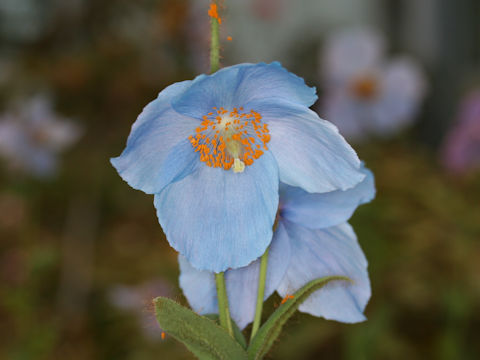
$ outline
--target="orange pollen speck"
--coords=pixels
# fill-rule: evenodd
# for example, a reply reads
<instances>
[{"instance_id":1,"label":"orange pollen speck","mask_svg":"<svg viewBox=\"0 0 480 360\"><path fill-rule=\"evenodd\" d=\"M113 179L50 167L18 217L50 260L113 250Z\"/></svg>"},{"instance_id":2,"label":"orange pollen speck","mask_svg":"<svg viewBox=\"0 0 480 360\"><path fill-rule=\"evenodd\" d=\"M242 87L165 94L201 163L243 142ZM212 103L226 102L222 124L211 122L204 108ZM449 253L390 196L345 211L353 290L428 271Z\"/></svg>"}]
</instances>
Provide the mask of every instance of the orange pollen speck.
<instances>
[{"instance_id":1,"label":"orange pollen speck","mask_svg":"<svg viewBox=\"0 0 480 360\"><path fill-rule=\"evenodd\" d=\"M294 296L292 295L287 294L283 299L282 298L281 304L283 304L289 300L294 298Z\"/></svg>"},{"instance_id":2,"label":"orange pollen speck","mask_svg":"<svg viewBox=\"0 0 480 360\"><path fill-rule=\"evenodd\" d=\"M229 111L221 107L219 108L213 108L213 111L202 117L200 125L195 129L195 133L188 137L194 151L199 153L200 161L205 163L208 167L220 167L226 170L232 169L236 172L243 172L246 166L252 165L254 161L260 158L268 148L267 145L271 138L269 133L268 124L261 122L262 116L253 110L246 112L241 108L235 108Z\"/></svg>"},{"instance_id":3,"label":"orange pollen speck","mask_svg":"<svg viewBox=\"0 0 480 360\"><path fill-rule=\"evenodd\" d=\"M233 40L231 36L227 36L227 41L232 41Z\"/></svg>"},{"instance_id":4,"label":"orange pollen speck","mask_svg":"<svg viewBox=\"0 0 480 360\"><path fill-rule=\"evenodd\" d=\"M166 335L165 332L162 331L161 335L161 339L164 340Z\"/></svg>"},{"instance_id":5,"label":"orange pollen speck","mask_svg":"<svg viewBox=\"0 0 480 360\"><path fill-rule=\"evenodd\" d=\"M212 18L217 19L218 23L221 24L222 22L221 18L219 17L217 9L217 5L213 3L211 3L208 11L208 15Z\"/></svg>"}]
</instances>

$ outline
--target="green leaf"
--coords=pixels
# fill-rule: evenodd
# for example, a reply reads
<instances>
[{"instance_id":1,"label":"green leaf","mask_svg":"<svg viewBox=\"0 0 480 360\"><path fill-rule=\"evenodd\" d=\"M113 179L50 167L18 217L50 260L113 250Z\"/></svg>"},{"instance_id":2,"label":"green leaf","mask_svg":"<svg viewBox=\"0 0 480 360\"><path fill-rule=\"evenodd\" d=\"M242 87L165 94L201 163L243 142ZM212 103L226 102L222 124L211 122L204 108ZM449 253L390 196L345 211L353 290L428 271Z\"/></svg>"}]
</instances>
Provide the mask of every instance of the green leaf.
<instances>
[{"instance_id":1,"label":"green leaf","mask_svg":"<svg viewBox=\"0 0 480 360\"><path fill-rule=\"evenodd\" d=\"M162 297L158 297L153 300L156 316L159 324L165 332L184 344L191 352L201 360L247 360L247 353L227 332L213 321L205 317L200 316L170 299Z\"/></svg>"},{"instance_id":2,"label":"green leaf","mask_svg":"<svg viewBox=\"0 0 480 360\"><path fill-rule=\"evenodd\" d=\"M284 325L287 321L295 312L302 303L314 292L320 289L328 283L332 281L340 280L352 282L349 278L342 276L328 276L311 281L298 290L292 297L290 297L282 304L276 310L258 331L248 347L248 359L256 360L261 359L268 353L274 342L279 336Z\"/></svg>"},{"instance_id":3,"label":"green leaf","mask_svg":"<svg viewBox=\"0 0 480 360\"><path fill-rule=\"evenodd\" d=\"M232 324L234 336L238 343L245 349L247 349L247 343L245 338L241 330L240 330L232 318ZM217 314L207 314L203 316L206 317L214 321L218 324L219 324L219 315Z\"/></svg>"}]
</instances>

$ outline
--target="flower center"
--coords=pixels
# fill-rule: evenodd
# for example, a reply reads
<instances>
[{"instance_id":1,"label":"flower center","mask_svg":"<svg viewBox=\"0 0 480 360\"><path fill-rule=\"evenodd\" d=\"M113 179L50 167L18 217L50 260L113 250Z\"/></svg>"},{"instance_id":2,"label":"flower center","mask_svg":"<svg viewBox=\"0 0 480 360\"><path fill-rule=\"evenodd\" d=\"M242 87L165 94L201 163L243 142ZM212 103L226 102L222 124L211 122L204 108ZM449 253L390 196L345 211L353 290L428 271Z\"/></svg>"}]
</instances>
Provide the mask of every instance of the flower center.
<instances>
[{"instance_id":1,"label":"flower center","mask_svg":"<svg viewBox=\"0 0 480 360\"><path fill-rule=\"evenodd\" d=\"M359 98L364 100L368 100L372 99L377 95L378 91L378 83L374 76L365 76L357 79L353 82L352 86L352 90L355 95Z\"/></svg>"},{"instance_id":2,"label":"flower center","mask_svg":"<svg viewBox=\"0 0 480 360\"><path fill-rule=\"evenodd\" d=\"M249 112L244 112L243 108L235 108L231 111L221 108L213 107L213 111L204 116L200 126L196 128L196 135L188 137L195 151L200 153L200 161L211 167L222 167L226 170L233 169L235 173L244 171L245 167L253 164L256 159L263 155L264 151L268 149L266 144L270 141L269 126L261 121L261 115L253 110Z\"/></svg>"}]
</instances>

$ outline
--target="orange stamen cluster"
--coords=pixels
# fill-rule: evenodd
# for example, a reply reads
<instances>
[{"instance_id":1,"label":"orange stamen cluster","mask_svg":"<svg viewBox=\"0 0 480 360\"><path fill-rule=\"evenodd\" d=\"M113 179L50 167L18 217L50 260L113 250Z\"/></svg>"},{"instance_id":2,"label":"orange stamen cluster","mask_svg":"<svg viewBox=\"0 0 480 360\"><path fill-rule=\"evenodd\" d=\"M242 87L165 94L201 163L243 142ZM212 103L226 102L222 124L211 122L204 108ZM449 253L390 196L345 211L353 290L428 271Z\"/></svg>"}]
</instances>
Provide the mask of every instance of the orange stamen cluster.
<instances>
[{"instance_id":1,"label":"orange stamen cluster","mask_svg":"<svg viewBox=\"0 0 480 360\"><path fill-rule=\"evenodd\" d=\"M292 295L287 294L282 300L281 303L282 304L286 303L287 301L294 298L294 296Z\"/></svg>"},{"instance_id":2,"label":"orange stamen cluster","mask_svg":"<svg viewBox=\"0 0 480 360\"><path fill-rule=\"evenodd\" d=\"M215 3L211 3L208 11L208 15L212 18L217 19L218 23L221 24L222 22L222 21L219 15L218 16L218 11L217 6Z\"/></svg>"},{"instance_id":3,"label":"orange stamen cluster","mask_svg":"<svg viewBox=\"0 0 480 360\"><path fill-rule=\"evenodd\" d=\"M233 109L232 111L227 110L222 107L218 108L214 107L213 111L204 116L200 126L196 128L196 135L188 137L195 151L200 153L200 160L210 167L222 167L226 170L230 170L234 165L234 171L239 172L243 171L243 167L252 165L256 159L263 155L264 151L268 150L267 144L270 140L268 125L261 121L262 117L260 114L252 110L248 112L244 112L242 107Z\"/></svg>"}]
</instances>

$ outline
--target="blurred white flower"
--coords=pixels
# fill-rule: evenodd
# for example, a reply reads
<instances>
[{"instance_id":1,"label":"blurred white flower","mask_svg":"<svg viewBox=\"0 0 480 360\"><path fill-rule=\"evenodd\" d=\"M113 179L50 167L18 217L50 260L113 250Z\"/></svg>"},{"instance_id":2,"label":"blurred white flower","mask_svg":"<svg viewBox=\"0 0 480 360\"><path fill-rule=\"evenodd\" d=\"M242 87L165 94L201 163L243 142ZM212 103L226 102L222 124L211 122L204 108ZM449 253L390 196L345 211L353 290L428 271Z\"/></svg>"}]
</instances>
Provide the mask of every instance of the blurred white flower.
<instances>
[{"instance_id":1,"label":"blurred white flower","mask_svg":"<svg viewBox=\"0 0 480 360\"><path fill-rule=\"evenodd\" d=\"M366 28L360 28L333 33L327 40L324 51L321 57L322 63L321 70L325 85L325 93L322 115L336 125L344 136L351 140L361 140L370 135L383 136L389 136L399 131L414 120L426 90L426 81L422 72L414 60L405 56L399 57L389 60L385 59L385 41L381 34Z\"/></svg>"},{"instance_id":2,"label":"blurred white flower","mask_svg":"<svg viewBox=\"0 0 480 360\"><path fill-rule=\"evenodd\" d=\"M0 157L6 161L8 167L28 173L34 176L45 177L53 175L57 169L58 163L58 154L77 141L83 130L78 124L58 116L53 110L49 98L44 95L37 95L19 104L16 109L0 114Z\"/></svg>"}]
</instances>

